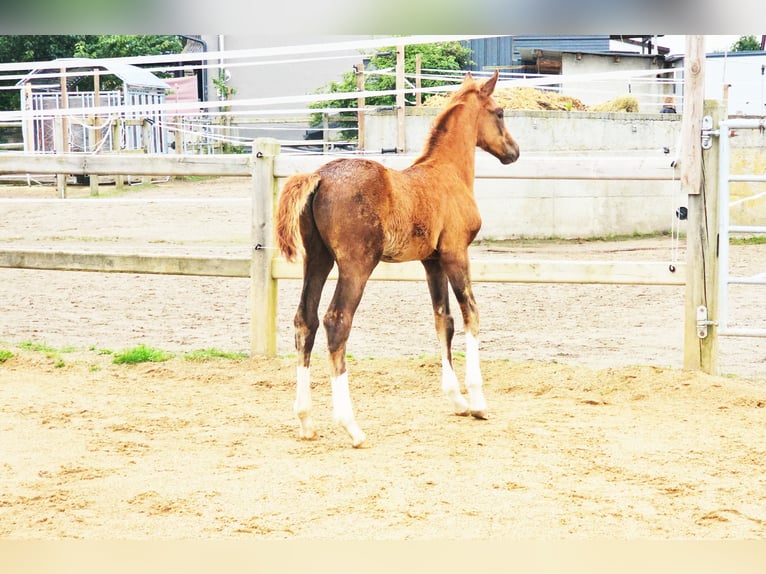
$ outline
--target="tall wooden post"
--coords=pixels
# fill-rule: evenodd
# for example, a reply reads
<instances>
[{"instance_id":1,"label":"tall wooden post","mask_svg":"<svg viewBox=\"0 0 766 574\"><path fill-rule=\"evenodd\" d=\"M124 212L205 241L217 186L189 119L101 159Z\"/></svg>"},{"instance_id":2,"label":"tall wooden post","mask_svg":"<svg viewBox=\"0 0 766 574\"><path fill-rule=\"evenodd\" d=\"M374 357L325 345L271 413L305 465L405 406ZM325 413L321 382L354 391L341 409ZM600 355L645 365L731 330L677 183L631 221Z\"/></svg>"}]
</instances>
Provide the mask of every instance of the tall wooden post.
<instances>
[{"instance_id":1,"label":"tall wooden post","mask_svg":"<svg viewBox=\"0 0 766 574\"><path fill-rule=\"evenodd\" d=\"M703 116L712 117L709 128L716 126L725 113L719 102L704 102L704 41L702 36L687 36L684 76L684 100L681 130L681 186L688 196L687 265L685 303L684 354L684 368L718 374L718 337L714 323L718 307L718 193L717 189L718 157L718 140L711 136L709 149L702 150Z\"/></svg>"},{"instance_id":2,"label":"tall wooden post","mask_svg":"<svg viewBox=\"0 0 766 574\"><path fill-rule=\"evenodd\" d=\"M253 249L251 267L251 353L255 355L276 356L277 315L277 283L272 274L272 263L275 243L273 226L275 203L278 189L274 173L274 161L280 150L280 144L275 140L270 138L256 139L253 145L253 167L252 176L253 188L252 211L252 241Z\"/></svg>"},{"instance_id":3,"label":"tall wooden post","mask_svg":"<svg viewBox=\"0 0 766 574\"><path fill-rule=\"evenodd\" d=\"M54 146L61 146L54 151L57 153L69 153L69 122L65 111L61 118L61 139L55 138ZM63 110L68 110L68 94L66 68L60 68L61 76L60 80L61 98L60 108ZM67 192L66 188L67 180L66 182L67 174L56 174L57 186L58 191L61 198L65 198Z\"/></svg>"},{"instance_id":4,"label":"tall wooden post","mask_svg":"<svg viewBox=\"0 0 766 574\"><path fill-rule=\"evenodd\" d=\"M406 149L405 112L405 99L404 95L405 81L404 75L405 71L405 49L403 45L396 48L396 102L397 124L397 153L405 153Z\"/></svg>"},{"instance_id":5,"label":"tall wooden post","mask_svg":"<svg viewBox=\"0 0 766 574\"><path fill-rule=\"evenodd\" d=\"M365 149L365 117L364 108L366 104L366 98L362 96L357 98L357 123L358 127L357 136L357 149L361 151ZM363 60L359 65L356 73L357 89L360 93L363 93L365 89L365 81L364 74L365 70L364 63Z\"/></svg>"},{"instance_id":6,"label":"tall wooden post","mask_svg":"<svg viewBox=\"0 0 766 574\"><path fill-rule=\"evenodd\" d=\"M102 136L99 129L100 123L99 115L94 114L92 118L93 134L93 151L97 150L99 143L98 139ZM94 72L94 107L97 108L100 106L100 74L97 68ZM99 196L99 176L94 174L89 174L90 196Z\"/></svg>"},{"instance_id":7,"label":"tall wooden post","mask_svg":"<svg viewBox=\"0 0 766 574\"><path fill-rule=\"evenodd\" d=\"M422 85L421 75L422 71L422 54L418 53L420 54L416 54L416 60L415 64L416 68L415 72L416 76L416 94L415 92L416 100L415 105L419 107L422 105L422 91L421 93Z\"/></svg>"}]
</instances>

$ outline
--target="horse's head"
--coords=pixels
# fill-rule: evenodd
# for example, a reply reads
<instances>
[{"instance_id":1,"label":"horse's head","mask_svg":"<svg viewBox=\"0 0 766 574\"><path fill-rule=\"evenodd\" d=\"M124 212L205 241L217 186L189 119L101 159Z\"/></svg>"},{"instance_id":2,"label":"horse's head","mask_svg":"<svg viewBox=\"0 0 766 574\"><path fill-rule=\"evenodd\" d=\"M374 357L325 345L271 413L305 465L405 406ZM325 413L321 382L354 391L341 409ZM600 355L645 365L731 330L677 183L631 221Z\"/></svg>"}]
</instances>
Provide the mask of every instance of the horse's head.
<instances>
[{"instance_id":1,"label":"horse's head","mask_svg":"<svg viewBox=\"0 0 766 574\"><path fill-rule=\"evenodd\" d=\"M504 120L503 108L498 105L492 97L498 77L497 69L493 76L482 84L478 85L479 110L477 118L478 129L476 145L480 148L496 157L504 164L509 164L517 160L520 152L518 144L507 129ZM469 72L463 82L474 82Z\"/></svg>"}]
</instances>

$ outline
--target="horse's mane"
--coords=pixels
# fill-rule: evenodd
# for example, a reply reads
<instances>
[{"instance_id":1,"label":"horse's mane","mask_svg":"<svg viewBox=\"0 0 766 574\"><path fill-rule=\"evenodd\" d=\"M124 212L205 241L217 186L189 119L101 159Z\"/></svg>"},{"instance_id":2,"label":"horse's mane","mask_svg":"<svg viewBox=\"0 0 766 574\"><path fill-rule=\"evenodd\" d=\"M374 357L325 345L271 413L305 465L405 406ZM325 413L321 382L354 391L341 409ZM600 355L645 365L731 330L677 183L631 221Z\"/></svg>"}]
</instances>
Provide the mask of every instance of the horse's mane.
<instances>
[{"instance_id":1,"label":"horse's mane","mask_svg":"<svg viewBox=\"0 0 766 574\"><path fill-rule=\"evenodd\" d=\"M438 146L444 135L448 133L447 127L452 119L463 108L465 98L468 93L477 92L478 90L475 83L469 83L461 86L452 96L445 107L440 113L435 120L420 156L413 162L416 164L426 159Z\"/></svg>"}]
</instances>

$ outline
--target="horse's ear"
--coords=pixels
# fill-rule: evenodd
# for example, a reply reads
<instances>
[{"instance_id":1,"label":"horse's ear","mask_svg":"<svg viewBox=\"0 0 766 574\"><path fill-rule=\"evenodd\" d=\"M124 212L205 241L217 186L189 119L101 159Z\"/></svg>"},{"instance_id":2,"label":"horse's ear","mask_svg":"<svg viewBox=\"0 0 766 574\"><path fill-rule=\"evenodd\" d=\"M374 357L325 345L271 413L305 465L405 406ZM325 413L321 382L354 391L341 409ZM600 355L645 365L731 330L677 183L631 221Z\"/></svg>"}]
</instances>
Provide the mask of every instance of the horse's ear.
<instances>
[{"instance_id":1,"label":"horse's ear","mask_svg":"<svg viewBox=\"0 0 766 574\"><path fill-rule=\"evenodd\" d=\"M484 96L488 97L494 92L495 86L499 76L499 72L496 68L493 76L484 83L481 87L481 92Z\"/></svg>"},{"instance_id":2,"label":"horse's ear","mask_svg":"<svg viewBox=\"0 0 766 574\"><path fill-rule=\"evenodd\" d=\"M466 84L473 81L473 77L470 71L467 71L465 75L462 83L465 84Z\"/></svg>"}]
</instances>

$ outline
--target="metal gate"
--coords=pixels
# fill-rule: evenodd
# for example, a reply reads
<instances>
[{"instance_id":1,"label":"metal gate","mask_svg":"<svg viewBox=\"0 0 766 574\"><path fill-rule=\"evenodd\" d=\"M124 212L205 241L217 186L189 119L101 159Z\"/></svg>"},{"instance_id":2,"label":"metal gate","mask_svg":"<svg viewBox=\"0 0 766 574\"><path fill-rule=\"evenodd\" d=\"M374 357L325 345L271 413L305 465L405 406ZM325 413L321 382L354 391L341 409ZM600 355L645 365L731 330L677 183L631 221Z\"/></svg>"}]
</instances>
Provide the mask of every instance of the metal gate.
<instances>
[{"instance_id":1,"label":"metal gate","mask_svg":"<svg viewBox=\"0 0 766 574\"><path fill-rule=\"evenodd\" d=\"M752 285L766 285L766 271L749 277L729 275L729 249L730 233L766 234L766 226L730 225L730 182L766 182L766 174L731 174L730 141L733 129L766 129L765 118L756 119L732 119L720 122L719 129L719 256L719 277L718 326L717 333L722 336L737 336L766 337L766 328L738 327L729 325L729 285L735 284Z\"/></svg>"}]
</instances>

